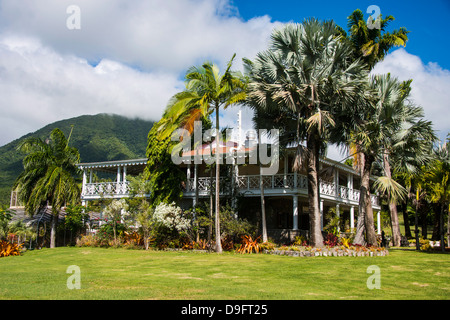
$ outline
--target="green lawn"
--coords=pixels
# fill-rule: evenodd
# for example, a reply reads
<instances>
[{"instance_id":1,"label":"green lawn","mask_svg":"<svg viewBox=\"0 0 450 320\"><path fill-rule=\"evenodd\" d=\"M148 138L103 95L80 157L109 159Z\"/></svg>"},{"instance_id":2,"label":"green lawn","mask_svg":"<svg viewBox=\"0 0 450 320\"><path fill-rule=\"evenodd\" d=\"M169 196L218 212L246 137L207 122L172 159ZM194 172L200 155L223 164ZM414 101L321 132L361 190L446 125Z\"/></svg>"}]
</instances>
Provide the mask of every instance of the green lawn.
<instances>
[{"instance_id":1,"label":"green lawn","mask_svg":"<svg viewBox=\"0 0 450 320\"><path fill-rule=\"evenodd\" d=\"M46 249L27 252L21 256L0 258L0 299L188 299L193 300L254 299L258 300L341 299L450 299L450 254L425 253L392 249L388 257L317 257L305 258L260 254L244 255L229 253L224 254L187 252L168 252L116 249L62 247L54 249ZM70 265L78 265L81 271L81 289L68 290L66 281L71 275L65 272ZM381 274L381 288L369 290L366 284L368 277L367 268L372 265L379 266Z\"/></svg>"}]
</instances>

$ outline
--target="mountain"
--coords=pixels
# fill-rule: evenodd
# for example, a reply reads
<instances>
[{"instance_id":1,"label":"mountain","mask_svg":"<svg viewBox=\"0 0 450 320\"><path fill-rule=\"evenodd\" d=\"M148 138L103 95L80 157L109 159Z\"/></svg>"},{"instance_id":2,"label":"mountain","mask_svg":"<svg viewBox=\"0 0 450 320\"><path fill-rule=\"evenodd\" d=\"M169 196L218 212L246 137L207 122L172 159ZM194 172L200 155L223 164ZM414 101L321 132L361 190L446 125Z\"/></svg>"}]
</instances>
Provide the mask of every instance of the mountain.
<instances>
[{"instance_id":1,"label":"mountain","mask_svg":"<svg viewBox=\"0 0 450 320\"><path fill-rule=\"evenodd\" d=\"M73 125L73 127L70 144L79 150L81 158L81 162L89 162L134 159L135 158L144 158L147 144L147 135L155 122L139 119L132 119L117 115L111 114L99 114L97 115L86 115L55 122L44 127L33 133L30 133L1 147L0 148L0 204L9 206L11 189L17 176L22 172L23 168L22 161L25 155L16 149L18 145L23 139L30 137L38 137L42 139L47 139L54 128L60 128L68 138Z\"/></svg>"}]
</instances>

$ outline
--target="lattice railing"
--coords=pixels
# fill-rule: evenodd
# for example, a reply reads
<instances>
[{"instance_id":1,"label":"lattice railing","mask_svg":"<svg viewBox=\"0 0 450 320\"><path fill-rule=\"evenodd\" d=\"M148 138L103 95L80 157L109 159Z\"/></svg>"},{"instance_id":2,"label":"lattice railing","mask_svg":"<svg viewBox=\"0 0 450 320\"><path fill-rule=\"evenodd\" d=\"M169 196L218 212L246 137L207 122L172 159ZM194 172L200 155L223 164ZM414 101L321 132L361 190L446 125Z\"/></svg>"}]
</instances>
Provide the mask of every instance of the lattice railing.
<instances>
[{"instance_id":1,"label":"lattice railing","mask_svg":"<svg viewBox=\"0 0 450 320\"><path fill-rule=\"evenodd\" d=\"M268 190L275 189L307 189L307 176L296 174L290 174L281 174L269 176L262 176L264 189ZM83 196L99 196L128 195L129 191L129 182L104 182L102 183L87 183L84 189ZM321 180L319 188L321 195L325 195L343 199L344 200L350 200L358 202L360 197L359 190L348 188L344 186L339 186L336 188L335 184ZM244 176L237 176L235 180L235 186L240 190L260 190L260 175L246 175ZM200 177L197 181L197 187L200 192L209 192L215 185L215 177ZM192 178L187 181L187 186L189 191L195 191L194 179ZM378 205L378 199L376 195L371 195L372 205Z\"/></svg>"},{"instance_id":2,"label":"lattice railing","mask_svg":"<svg viewBox=\"0 0 450 320\"><path fill-rule=\"evenodd\" d=\"M127 195L129 191L129 182L103 182L101 183L86 183L83 194L85 196L102 196L123 195Z\"/></svg>"}]
</instances>

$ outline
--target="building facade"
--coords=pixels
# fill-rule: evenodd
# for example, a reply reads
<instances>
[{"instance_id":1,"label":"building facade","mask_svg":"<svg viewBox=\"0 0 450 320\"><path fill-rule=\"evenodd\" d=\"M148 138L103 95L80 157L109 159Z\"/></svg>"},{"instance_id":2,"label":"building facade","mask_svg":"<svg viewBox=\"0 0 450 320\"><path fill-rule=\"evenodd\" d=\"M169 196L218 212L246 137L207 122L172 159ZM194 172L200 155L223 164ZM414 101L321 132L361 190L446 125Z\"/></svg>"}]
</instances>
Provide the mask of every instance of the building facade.
<instances>
[{"instance_id":1,"label":"building facade","mask_svg":"<svg viewBox=\"0 0 450 320\"><path fill-rule=\"evenodd\" d=\"M229 200L238 211L238 215L256 224L260 223L261 202L261 179L266 207L266 217L269 236L276 238L286 237L291 239L297 235L308 232L309 228L307 178L305 169L293 173L292 164L294 157L294 151L292 150L279 158L278 171L274 174L262 176L259 164L238 164L235 158L231 164L223 165L227 174L221 177L221 199ZM325 216L331 210L332 214L340 216L342 232L350 232L355 228L360 196L360 177L352 167L330 159L325 158L320 160L320 207L322 222L322 227L326 225ZM111 198L118 199L129 196L129 183L126 175L137 175L143 172L148 159L133 159L131 160L88 163L79 163L79 167L83 172L83 179L81 199L84 205L89 201ZM180 166L186 174L186 179L183 183L184 192L181 207L186 208L195 206L197 201L209 201L211 191L215 184L215 175L211 173L205 161L195 164L190 154L183 153L183 161ZM377 223L376 229L377 233L381 233L380 205L377 195L372 195L371 201ZM223 146L225 155L228 146ZM211 156L215 154L213 146Z\"/></svg>"}]
</instances>

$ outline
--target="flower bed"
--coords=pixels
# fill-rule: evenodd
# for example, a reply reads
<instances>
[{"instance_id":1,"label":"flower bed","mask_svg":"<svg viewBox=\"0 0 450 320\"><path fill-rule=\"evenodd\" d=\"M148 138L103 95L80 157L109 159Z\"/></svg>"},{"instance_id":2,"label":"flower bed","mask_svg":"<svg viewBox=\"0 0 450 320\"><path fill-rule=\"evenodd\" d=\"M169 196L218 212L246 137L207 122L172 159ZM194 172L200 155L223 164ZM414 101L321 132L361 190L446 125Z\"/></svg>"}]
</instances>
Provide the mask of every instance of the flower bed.
<instances>
[{"instance_id":1,"label":"flower bed","mask_svg":"<svg viewBox=\"0 0 450 320\"><path fill-rule=\"evenodd\" d=\"M268 254L283 255L298 257L310 257L323 256L327 257L348 256L356 257L365 256L386 256L390 253L386 248L374 247L353 246L347 247L342 246L328 247L318 248L306 246L283 246L269 250L265 249L264 252Z\"/></svg>"}]
</instances>

